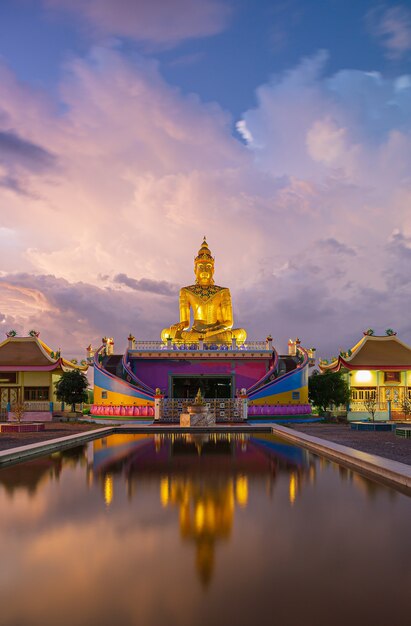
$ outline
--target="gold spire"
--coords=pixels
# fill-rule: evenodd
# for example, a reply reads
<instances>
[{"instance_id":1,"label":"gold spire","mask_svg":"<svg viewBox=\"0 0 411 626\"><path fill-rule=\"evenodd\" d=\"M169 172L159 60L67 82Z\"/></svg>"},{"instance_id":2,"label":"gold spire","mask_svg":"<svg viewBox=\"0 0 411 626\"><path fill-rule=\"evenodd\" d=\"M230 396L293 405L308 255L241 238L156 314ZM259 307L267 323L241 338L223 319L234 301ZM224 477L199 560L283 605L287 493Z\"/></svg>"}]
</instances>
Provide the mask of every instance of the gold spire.
<instances>
[{"instance_id":1,"label":"gold spire","mask_svg":"<svg viewBox=\"0 0 411 626\"><path fill-rule=\"evenodd\" d=\"M198 252L198 254L195 258L195 262L205 261L209 261L214 262L214 258L212 256L210 251L206 240L206 236L205 235L201 246Z\"/></svg>"}]
</instances>

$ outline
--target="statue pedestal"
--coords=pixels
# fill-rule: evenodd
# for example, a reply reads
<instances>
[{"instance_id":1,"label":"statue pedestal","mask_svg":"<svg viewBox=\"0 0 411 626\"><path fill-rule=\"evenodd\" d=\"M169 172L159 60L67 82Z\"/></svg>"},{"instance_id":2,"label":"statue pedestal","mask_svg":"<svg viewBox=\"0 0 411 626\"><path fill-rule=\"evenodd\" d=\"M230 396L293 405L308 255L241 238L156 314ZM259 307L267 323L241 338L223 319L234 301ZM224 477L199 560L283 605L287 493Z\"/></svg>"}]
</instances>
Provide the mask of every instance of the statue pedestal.
<instances>
[{"instance_id":1,"label":"statue pedestal","mask_svg":"<svg viewBox=\"0 0 411 626\"><path fill-rule=\"evenodd\" d=\"M203 427L215 425L216 422L214 414L209 413L207 407L202 405L192 405L188 407L188 412L180 414L180 427Z\"/></svg>"}]
</instances>

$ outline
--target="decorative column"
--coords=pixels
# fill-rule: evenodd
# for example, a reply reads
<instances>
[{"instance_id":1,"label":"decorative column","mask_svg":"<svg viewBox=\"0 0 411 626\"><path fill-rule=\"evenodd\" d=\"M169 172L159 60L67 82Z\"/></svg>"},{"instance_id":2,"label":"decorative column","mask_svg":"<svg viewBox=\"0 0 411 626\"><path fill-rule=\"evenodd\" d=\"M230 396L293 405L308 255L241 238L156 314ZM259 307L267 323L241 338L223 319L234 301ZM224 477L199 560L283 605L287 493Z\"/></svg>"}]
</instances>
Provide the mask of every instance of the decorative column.
<instances>
[{"instance_id":1,"label":"decorative column","mask_svg":"<svg viewBox=\"0 0 411 626\"><path fill-rule=\"evenodd\" d=\"M273 339L271 335L272 334L269 334L266 339L266 350L272 351L273 349L273 344L272 346Z\"/></svg>"},{"instance_id":2,"label":"decorative column","mask_svg":"<svg viewBox=\"0 0 411 626\"><path fill-rule=\"evenodd\" d=\"M172 349L172 339L171 337L167 337L167 350L171 351Z\"/></svg>"},{"instance_id":3,"label":"decorative column","mask_svg":"<svg viewBox=\"0 0 411 626\"><path fill-rule=\"evenodd\" d=\"M128 349L130 350L134 350L135 346L135 337L130 333L128 337Z\"/></svg>"},{"instance_id":4,"label":"decorative column","mask_svg":"<svg viewBox=\"0 0 411 626\"><path fill-rule=\"evenodd\" d=\"M113 355L114 351L114 339L112 338L108 338L106 346L106 350L107 356L109 356Z\"/></svg>"},{"instance_id":5,"label":"decorative column","mask_svg":"<svg viewBox=\"0 0 411 626\"><path fill-rule=\"evenodd\" d=\"M237 341L235 337L232 337L231 345L231 349L234 351L237 350Z\"/></svg>"},{"instance_id":6,"label":"decorative column","mask_svg":"<svg viewBox=\"0 0 411 626\"><path fill-rule=\"evenodd\" d=\"M162 394L160 388L156 388L154 399L155 400L154 413L154 419L155 421L159 421L161 416L161 401L164 397L164 394Z\"/></svg>"},{"instance_id":7,"label":"decorative column","mask_svg":"<svg viewBox=\"0 0 411 626\"><path fill-rule=\"evenodd\" d=\"M204 338L205 337L201 336L199 338L199 350L202 351L204 350Z\"/></svg>"},{"instance_id":8,"label":"decorative column","mask_svg":"<svg viewBox=\"0 0 411 626\"><path fill-rule=\"evenodd\" d=\"M240 414L243 421L247 421L248 417L248 399L247 392L245 388L242 388L240 392Z\"/></svg>"}]
</instances>

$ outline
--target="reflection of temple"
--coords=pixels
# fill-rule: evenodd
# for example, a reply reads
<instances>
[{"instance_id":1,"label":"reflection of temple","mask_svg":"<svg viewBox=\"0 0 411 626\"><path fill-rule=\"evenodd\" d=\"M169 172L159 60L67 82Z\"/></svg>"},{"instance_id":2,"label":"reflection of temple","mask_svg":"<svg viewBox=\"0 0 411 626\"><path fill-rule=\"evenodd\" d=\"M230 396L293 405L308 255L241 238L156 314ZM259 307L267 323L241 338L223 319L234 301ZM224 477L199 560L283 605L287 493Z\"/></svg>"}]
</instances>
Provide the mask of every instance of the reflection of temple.
<instances>
[{"instance_id":1,"label":"reflection of temple","mask_svg":"<svg viewBox=\"0 0 411 626\"><path fill-rule=\"evenodd\" d=\"M208 586L213 573L216 547L219 542L229 540L233 527L236 508L247 507L251 486L256 479L266 483L268 493L272 492L278 476L282 473L288 482L290 504L293 504L306 477L311 481L314 477L314 465L308 454L304 451L276 440L272 435L219 434L193 435L177 434L168 436L161 434L150 436L121 434L94 443L93 471L99 482L107 505L111 505L115 498L115 476L123 476L130 497L139 492L139 485L145 481L157 479L161 504L166 508L178 508L180 531L182 540L195 543L196 549L196 567L201 583Z\"/></svg>"}]
</instances>

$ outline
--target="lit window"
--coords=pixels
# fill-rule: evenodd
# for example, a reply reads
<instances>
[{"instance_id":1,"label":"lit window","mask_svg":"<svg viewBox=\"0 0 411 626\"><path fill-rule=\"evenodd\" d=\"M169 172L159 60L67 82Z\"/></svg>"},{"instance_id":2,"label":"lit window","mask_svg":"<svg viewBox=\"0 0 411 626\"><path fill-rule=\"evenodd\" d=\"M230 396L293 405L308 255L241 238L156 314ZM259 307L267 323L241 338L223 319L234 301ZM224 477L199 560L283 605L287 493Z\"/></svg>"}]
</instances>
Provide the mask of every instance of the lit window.
<instances>
[{"instance_id":1,"label":"lit window","mask_svg":"<svg viewBox=\"0 0 411 626\"><path fill-rule=\"evenodd\" d=\"M362 383L366 383L371 381L372 377L372 375L371 371L365 370L361 370L356 372L355 376L356 382Z\"/></svg>"}]
</instances>

